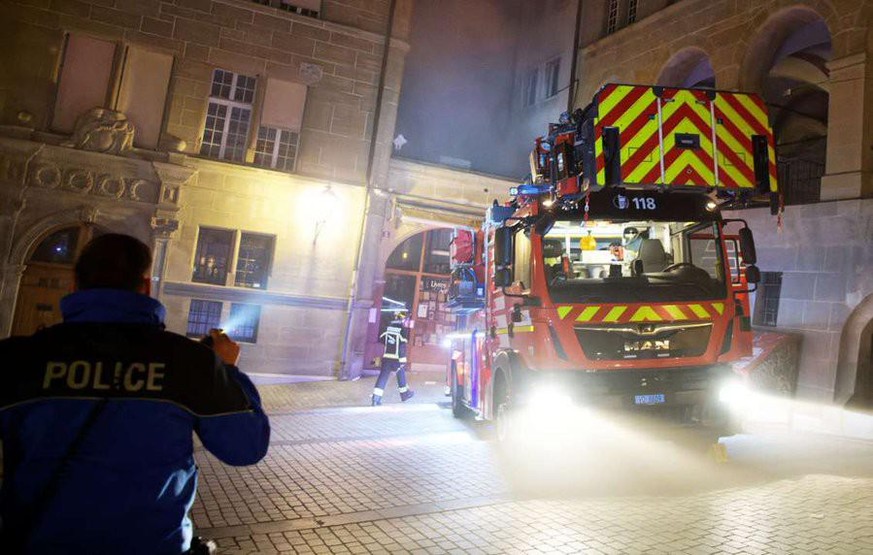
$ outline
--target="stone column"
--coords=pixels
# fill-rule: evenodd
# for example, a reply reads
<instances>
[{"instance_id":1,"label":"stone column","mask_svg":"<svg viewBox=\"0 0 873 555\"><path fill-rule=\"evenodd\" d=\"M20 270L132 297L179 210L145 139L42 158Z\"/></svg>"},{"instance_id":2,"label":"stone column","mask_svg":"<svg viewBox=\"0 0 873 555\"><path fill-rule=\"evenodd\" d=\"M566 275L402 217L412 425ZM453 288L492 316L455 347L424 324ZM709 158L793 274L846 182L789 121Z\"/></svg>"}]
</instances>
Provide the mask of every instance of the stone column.
<instances>
[{"instance_id":1,"label":"stone column","mask_svg":"<svg viewBox=\"0 0 873 555\"><path fill-rule=\"evenodd\" d=\"M156 216L151 219L153 259L151 274L151 296L157 300L161 300L162 287L167 263L168 251L168 244L173 234L179 227L179 221L170 218Z\"/></svg>"},{"instance_id":2,"label":"stone column","mask_svg":"<svg viewBox=\"0 0 873 555\"><path fill-rule=\"evenodd\" d=\"M19 285L25 269L25 265L4 263L0 267L0 338L8 337L11 332Z\"/></svg>"},{"instance_id":3,"label":"stone column","mask_svg":"<svg viewBox=\"0 0 873 555\"><path fill-rule=\"evenodd\" d=\"M871 141L873 126L864 108L873 107L873 86L871 72L867 71L867 55L863 52L828 62L828 68L830 72L828 129L826 173L821 182L821 200L850 199L873 196L873 154Z\"/></svg>"},{"instance_id":4,"label":"stone column","mask_svg":"<svg viewBox=\"0 0 873 555\"><path fill-rule=\"evenodd\" d=\"M169 245L174 233L179 229L180 224L177 217L184 188L195 180L197 176L197 170L186 166L186 156L181 154L170 154L167 162L153 162L154 169L161 182L157 205L154 215L151 220L153 259L151 280L152 284L151 296L160 301L169 252Z\"/></svg>"}]
</instances>

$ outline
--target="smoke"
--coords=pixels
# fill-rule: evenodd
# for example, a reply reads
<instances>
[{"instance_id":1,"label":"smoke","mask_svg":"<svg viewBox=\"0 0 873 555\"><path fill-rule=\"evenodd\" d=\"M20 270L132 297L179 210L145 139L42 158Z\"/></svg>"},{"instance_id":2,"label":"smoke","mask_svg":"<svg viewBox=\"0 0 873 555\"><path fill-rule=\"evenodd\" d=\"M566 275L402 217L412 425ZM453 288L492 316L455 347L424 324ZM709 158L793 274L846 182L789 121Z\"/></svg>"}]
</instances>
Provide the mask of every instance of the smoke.
<instances>
[{"instance_id":1,"label":"smoke","mask_svg":"<svg viewBox=\"0 0 873 555\"><path fill-rule=\"evenodd\" d=\"M514 47L521 28L519 16L522 0L439 0L417 3L413 22L412 47L407 59L396 130L410 142L403 147L402 156L429 162L466 167L483 172L518 177L519 153L511 153L502 148L507 134L514 87Z\"/></svg>"}]
</instances>

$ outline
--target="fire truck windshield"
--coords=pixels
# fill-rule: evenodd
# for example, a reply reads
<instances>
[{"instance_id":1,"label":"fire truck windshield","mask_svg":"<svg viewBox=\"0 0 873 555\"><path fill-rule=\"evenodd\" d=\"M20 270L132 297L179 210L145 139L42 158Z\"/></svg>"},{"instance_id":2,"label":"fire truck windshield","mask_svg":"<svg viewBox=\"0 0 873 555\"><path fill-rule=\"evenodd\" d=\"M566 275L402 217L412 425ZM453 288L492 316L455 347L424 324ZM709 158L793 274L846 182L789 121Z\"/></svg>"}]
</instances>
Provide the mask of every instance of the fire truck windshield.
<instances>
[{"instance_id":1,"label":"fire truck windshield","mask_svg":"<svg viewBox=\"0 0 873 555\"><path fill-rule=\"evenodd\" d=\"M710 300L726 297L725 266L719 226L715 221L700 222L656 221L558 220L542 239L542 255L548 290L554 303Z\"/></svg>"}]
</instances>

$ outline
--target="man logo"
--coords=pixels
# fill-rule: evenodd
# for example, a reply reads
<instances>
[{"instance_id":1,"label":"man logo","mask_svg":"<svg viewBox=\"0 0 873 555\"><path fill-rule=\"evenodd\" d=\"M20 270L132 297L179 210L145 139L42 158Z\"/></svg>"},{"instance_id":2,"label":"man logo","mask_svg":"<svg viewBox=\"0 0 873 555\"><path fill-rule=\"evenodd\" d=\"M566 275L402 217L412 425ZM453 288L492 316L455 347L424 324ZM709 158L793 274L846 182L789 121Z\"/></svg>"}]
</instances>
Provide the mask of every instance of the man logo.
<instances>
[{"instance_id":1,"label":"man logo","mask_svg":"<svg viewBox=\"0 0 873 555\"><path fill-rule=\"evenodd\" d=\"M629 205L628 198L623 195L616 195L613 200L614 206L620 210L626 210Z\"/></svg>"}]
</instances>

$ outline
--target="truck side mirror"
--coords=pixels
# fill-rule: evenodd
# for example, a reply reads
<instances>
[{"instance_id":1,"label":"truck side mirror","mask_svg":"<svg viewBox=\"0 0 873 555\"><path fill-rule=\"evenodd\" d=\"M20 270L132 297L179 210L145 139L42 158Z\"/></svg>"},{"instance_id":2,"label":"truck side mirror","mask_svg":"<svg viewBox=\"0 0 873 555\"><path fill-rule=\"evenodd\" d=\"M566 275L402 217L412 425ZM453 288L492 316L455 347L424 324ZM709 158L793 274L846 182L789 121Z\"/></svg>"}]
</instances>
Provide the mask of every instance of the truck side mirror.
<instances>
[{"instance_id":1,"label":"truck side mirror","mask_svg":"<svg viewBox=\"0 0 873 555\"><path fill-rule=\"evenodd\" d=\"M511 267L512 263L514 235L515 230L510 227L500 227L495 230L494 239L494 249L495 265L497 269L506 268Z\"/></svg>"},{"instance_id":2,"label":"truck side mirror","mask_svg":"<svg viewBox=\"0 0 873 555\"><path fill-rule=\"evenodd\" d=\"M494 237L494 254L495 262L494 285L497 287L506 287L512 285L513 274L512 263L514 248L514 228L508 227L500 227L495 230Z\"/></svg>"},{"instance_id":3,"label":"truck side mirror","mask_svg":"<svg viewBox=\"0 0 873 555\"><path fill-rule=\"evenodd\" d=\"M752 230L747 227L739 228L739 239L743 262L748 265L752 265L756 264L756 251L753 237Z\"/></svg>"},{"instance_id":4,"label":"truck side mirror","mask_svg":"<svg viewBox=\"0 0 873 555\"><path fill-rule=\"evenodd\" d=\"M750 265L745 268L745 274L747 283L754 284L758 284L761 279L761 275L760 271L758 267L754 265Z\"/></svg>"}]
</instances>

